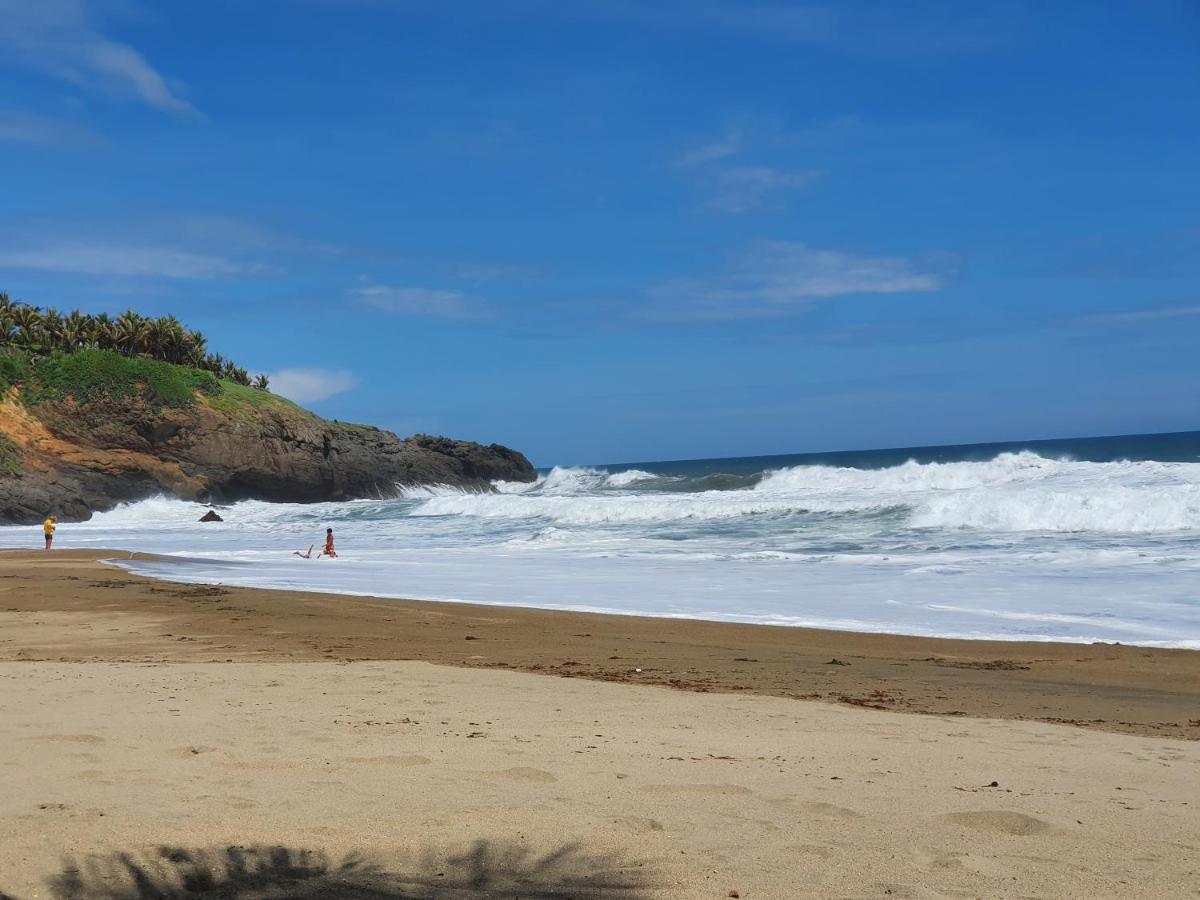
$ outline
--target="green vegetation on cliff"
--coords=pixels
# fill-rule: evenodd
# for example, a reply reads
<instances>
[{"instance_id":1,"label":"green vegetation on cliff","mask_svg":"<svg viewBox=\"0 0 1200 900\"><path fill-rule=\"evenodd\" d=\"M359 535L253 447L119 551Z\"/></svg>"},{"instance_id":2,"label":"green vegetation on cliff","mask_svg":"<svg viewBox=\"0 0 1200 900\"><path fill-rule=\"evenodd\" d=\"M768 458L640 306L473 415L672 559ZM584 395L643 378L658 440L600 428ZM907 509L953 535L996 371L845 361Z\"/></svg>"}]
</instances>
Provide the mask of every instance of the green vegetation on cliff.
<instances>
[{"instance_id":1,"label":"green vegetation on cliff","mask_svg":"<svg viewBox=\"0 0 1200 900\"><path fill-rule=\"evenodd\" d=\"M113 319L106 314L92 315L74 311L65 315L51 308L43 309L10 299L6 292L0 291L0 394L6 394L15 386L21 386L20 399L30 407L53 400L140 399L156 408L192 406L201 395L211 407L244 417L265 408L301 410L294 403L270 393L265 374L252 379L244 368L207 350L207 340L201 333L186 328L173 316L150 319L130 310ZM0 451L0 472L5 465Z\"/></svg>"},{"instance_id":2,"label":"green vegetation on cliff","mask_svg":"<svg viewBox=\"0 0 1200 900\"><path fill-rule=\"evenodd\" d=\"M21 463L21 451L17 444L5 434L0 433L0 476L20 474L22 468Z\"/></svg>"},{"instance_id":3,"label":"green vegetation on cliff","mask_svg":"<svg viewBox=\"0 0 1200 900\"><path fill-rule=\"evenodd\" d=\"M24 356L18 353L7 350L0 349L0 394L6 394L12 387L25 381L28 374L28 363Z\"/></svg>"},{"instance_id":4,"label":"green vegetation on cliff","mask_svg":"<svg viewBox=\"0 0 1200 900\"><path fill-rule=\"evenodd\" d=\"M313 415L288 399L261 389L246 386L226 380L221 380L217 392L206 392L205 400L210 407L228 413L245 417L253 410L274 408L293 411Z\"/></svg>"},{"instance_id":5,"label":"green vegetation on cliff","mask_svg":"<svg viewBox=\"0 0 1200 900\"><path fill-rule=\"evenodd\" d=\"M109 350L81 350L74 353L58 353L37 360L33 365L22 396L27 405L70 397L80 401L105 397L114 399L140 397L154 406L185 406L193 403L197 392L213 395L221 393L221 382L209 372L144 358L126 357Z\"/></svg>"},{"instance_id":6,"label":"green vegetation on cliff","mask_svg":"<svg viewBox=\"0 0 1200 900\"><path fill-rule=\"evenodd\" d=\"M217 354L208 351L207 338L199 332L187 328L173 316L149 318L130 309L113 319L106 313L94 315L75 310L64 314L53 308L44 309L11 299L6 292L0 290L0 350L10 357L21 357L32 360L89 350L106 350L125 357L147 359L207 372L217 378L265 391L269 382L264 374L252 379L247 370ZM0 365L0 381L6 374Z\"/></svg>"}]
</instances>

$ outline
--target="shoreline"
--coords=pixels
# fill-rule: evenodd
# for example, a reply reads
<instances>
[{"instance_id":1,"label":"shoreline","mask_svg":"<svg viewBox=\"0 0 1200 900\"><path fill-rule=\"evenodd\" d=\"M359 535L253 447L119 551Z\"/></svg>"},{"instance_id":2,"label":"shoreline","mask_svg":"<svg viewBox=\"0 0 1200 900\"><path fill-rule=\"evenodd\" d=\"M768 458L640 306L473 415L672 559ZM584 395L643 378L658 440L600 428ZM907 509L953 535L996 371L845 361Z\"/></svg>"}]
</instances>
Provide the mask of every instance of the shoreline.
<instances>
[{"instance_id":1,"label":"shoreline","mask_svg":"<svg viewBox=\"0 0 1200 900\"><path fill-rule=\"evenodd\" d=\"M700 693L742 693L939 716L1036 720L1096 730L1200 740L1200 655L1200 651L1127 645L949 639L779 626L432 601L384 599L337 594L180 583L135 575L101 560L142 554L111 550L20 551L0 550L0 660L193 662L414 660L475 669L498 669L629 684L661 686Z\"/></svg>"},{"instance_id":2,"label":"shoreline","mask_svg":"<svg viewBox=\"0 0 1200 900\"><path fill-rule=\"evenodd\" d=\"M136 560L165 564L218 563L223 561L210 557L165 555L135 551L120 551L131 554L128 559L112 558L98 559L101 564L127 572L136 576L166 583L219 586L234 589L290 592L351 598L427 603L444 603L483 608L533 610L668 621L692 621L777 628L794 628L822 633L829 632L864 635L875 634L888 637L1004 644L1056 644L1080 646L1115 646L1200 652L1200 641L1121 641L1080 638L1074 640L1047 636L1025 637L999 635L921 634L904 631L845 626L803 624L781 621L754 621L729 614L720 615L658 613L576 605L568 607L528 603L436 597L414 597L395 594L327 588L311 585L301 588L267 585L233 585L210 578L191 578L162 573L144 573L122 563ZM253 566L250 562L238 561L236 565Z\"/></svg>"}]
</instances>

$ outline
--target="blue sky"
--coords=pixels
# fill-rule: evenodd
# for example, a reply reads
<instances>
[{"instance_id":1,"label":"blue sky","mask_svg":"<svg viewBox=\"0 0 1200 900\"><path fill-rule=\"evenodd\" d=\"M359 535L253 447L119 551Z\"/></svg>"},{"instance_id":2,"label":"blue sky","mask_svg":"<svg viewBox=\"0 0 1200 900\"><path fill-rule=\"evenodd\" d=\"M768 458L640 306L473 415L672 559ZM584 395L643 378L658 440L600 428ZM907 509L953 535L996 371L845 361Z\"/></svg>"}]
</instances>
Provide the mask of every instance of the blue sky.
<instances>
[{"instance_id":1,"label":"blue sky","mask_svg":"<svg viewBox=\"0 0 1200 900\"><path fill-rule=\"evenodd\" d=\"M417 0L284 0L145 3L129 0L0 0L0 288L39 306L176 314L249 369L271 373L277 388L328 417L514 445L541 466L1200 428L1200 8L1193 2L927 2L799 3L720 0L421 2Z\"/></svg>"}]
</instances>

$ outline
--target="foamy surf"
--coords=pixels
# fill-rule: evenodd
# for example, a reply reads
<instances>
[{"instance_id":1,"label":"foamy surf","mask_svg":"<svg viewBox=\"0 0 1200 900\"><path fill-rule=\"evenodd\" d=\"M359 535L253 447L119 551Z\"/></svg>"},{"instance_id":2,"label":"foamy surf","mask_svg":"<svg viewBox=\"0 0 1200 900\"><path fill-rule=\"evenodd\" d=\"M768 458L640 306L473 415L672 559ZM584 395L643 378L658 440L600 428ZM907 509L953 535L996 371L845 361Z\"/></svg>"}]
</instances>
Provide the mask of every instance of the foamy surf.
<instances>
[{"instance_id":1,"label":"foamy surf","mask_svg":"<svg viewBox=\"0 0 1200 900\"><path fill-rule=\"evenodd\" d=\"M309 505L242 502L223 510L224 524L200 525L197 505L160 498L126 506L60 530L63 546L118 546L187 558L163 562L122 562L138 572L190 581L638 614L974 638L1124 642L1200 649L1200 463L1184 461L1081 461L1022 451L998 453L990 459L926 462L899 459L878 468L807 464L752 468L743 461L718 461L708 467L555 468L531 484L495 484L492 491L470 492L439 485L405 489L397 499ZM343 557L335 562L296 560L290 552L318 541L325 527L334 527ZM8 529L8 543L31 542L35 529Z\"/></svg>"}]
</instances>

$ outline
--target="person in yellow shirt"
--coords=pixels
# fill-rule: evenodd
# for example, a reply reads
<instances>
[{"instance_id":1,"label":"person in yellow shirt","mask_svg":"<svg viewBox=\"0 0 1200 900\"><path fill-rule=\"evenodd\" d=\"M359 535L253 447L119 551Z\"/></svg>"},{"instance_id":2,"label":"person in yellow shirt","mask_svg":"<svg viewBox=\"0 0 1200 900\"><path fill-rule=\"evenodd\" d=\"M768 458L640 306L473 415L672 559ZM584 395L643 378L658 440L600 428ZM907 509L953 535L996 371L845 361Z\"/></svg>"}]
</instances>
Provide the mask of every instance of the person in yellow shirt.
<instances>
[{"instance_id":1,"label":"person in yellow shirt","mask_svg":"<svg viewBox=\"0 0 1200 900\"><path fill-rule=\"evenodd\" d=\"M55 516L48 516L44 522L43 526L45 541L45 550L49 551L52 547L57 521Z\"/></svg>"}]
</instances>

